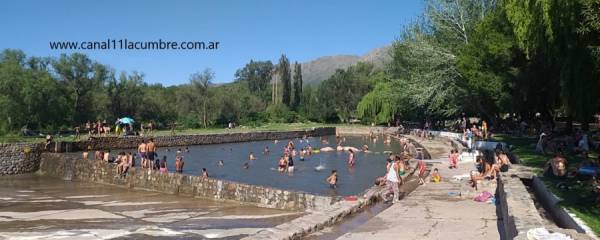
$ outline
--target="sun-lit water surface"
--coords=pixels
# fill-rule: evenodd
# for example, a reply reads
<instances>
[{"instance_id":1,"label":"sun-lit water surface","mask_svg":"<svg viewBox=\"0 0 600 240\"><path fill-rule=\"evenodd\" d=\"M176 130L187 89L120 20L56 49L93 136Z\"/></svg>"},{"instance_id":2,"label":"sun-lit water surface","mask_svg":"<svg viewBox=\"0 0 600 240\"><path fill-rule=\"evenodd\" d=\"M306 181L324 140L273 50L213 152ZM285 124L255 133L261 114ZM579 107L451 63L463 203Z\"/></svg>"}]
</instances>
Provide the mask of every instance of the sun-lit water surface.
<instances>
[{"instance_id":1,"label":"sun-lit water surface","mask_svg":"<svg viewBox=\"0 0 600 240\"><path fill-rule=\"evenodd\" d=\"M315 150L324 147L336 147L337 141L345 140L342 145L360 148L366 143L369 147L370 153L359 152L355 155L357 162L354 167L349 167L347 163L349 153L345 151L321 152L307 157L302 162L299 156L294 157L295 169L294 173L281 173L277 171L277 161L282 154L284 147L290 140L245 142L239 143L188 146L189 152L185 152L185 147L159 148L158 154L160 158L166 155L169 172L175 170L175 157L178 149L182 150L185 164L183 174L200 175L202 168L207 168L210 177L239 182L326 195L334 194L339 195L354 195L359 194L372 185L376 177L384 174L387 154L390 150L396 152L400 149L399 143L395 141L388 145L384 144L383 138L379 136L377 141L372 141L368 137L356 136L348 136L337 139L334 135L324 137L311 137L305 140L297 139L292 140L298 149L310 144ZM338 173L338 187L333 191L325 181L332 169L336 169ZM131 149L127 150L113 150L112 155L122 151L128 152L136 150ZM249 160L249 155L252 151L257 160ZM270 149L270 154L262 154L266 146ZM224 161L224 166L218 166L219 159ZM324 168L317 171L315 168L321 164ZM250 164L248 170L243 167L244 163ZM328 140L329 144L323 143L322 140Z\"/></svg>"}]
</instances>

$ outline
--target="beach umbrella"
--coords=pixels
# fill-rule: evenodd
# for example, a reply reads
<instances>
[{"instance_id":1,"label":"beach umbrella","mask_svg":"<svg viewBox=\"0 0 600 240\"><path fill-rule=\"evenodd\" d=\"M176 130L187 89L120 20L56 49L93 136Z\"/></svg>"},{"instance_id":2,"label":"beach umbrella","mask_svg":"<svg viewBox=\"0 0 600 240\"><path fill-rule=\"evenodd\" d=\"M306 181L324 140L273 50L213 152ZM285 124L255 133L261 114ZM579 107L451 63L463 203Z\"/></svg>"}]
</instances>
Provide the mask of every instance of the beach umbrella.
<instances>
[{"instance_id":1,"label":"beach umbrella","mask_svg":"<svg viewBox=\"0 0 600 240\"><path fill-rule=\"evenodd\" d=\"M133 119L129 117L122 117L124 118L120 118L119 121L120 123L125 124L133 124L135 122L134 119Z\"/></svg>"}]
</instances>

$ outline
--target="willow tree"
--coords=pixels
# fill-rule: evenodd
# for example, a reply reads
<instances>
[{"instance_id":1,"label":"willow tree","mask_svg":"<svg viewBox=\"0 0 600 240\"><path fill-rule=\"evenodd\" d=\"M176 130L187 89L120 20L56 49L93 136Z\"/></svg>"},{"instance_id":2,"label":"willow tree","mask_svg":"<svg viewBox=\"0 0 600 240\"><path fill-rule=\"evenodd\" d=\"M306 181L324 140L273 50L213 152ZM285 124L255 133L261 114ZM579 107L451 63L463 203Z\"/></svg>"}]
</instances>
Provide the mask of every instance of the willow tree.
<instances>
[{"instance_id":1,"label":"willow tree","mask_svg":"<svg viewBox=\"0 0 600 240\"><path fill-rule=\"evenodd\" d=\"M544 0L505 0L503 6L506 10L508 18L512 25L517 42L531 60L542 59L548 61L545 71L552 73L551 77L557 78L555 82L549 82L560 86L561 107L568 116L587 125L594 112L598 110L600 103L598 99L599 95L597 90L600 84L596 67L597 61L592 55L590 47L595 39L583 35L577 31L585 21L583 0L564 1Z\"/></svg>"}]
</instances>

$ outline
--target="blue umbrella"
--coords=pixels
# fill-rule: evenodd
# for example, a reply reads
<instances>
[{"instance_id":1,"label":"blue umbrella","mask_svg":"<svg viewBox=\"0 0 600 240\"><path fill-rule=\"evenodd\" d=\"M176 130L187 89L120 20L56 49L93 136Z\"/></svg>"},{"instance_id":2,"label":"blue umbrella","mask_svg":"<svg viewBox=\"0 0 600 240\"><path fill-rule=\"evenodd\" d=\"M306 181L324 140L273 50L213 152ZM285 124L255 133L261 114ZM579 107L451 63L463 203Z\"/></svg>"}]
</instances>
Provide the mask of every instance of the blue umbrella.
<instances>
[{"instance_id":1,"label":"blue umbrella","mask_svg":"<svg viewBox=\"0 0 600 240\"><path fill-rule=\"evenodd\" d=\"M119 122L123 124L133 124L135 122L132 118L128 117L124 117L120 119L119 118Z\"/></svg>"}]
</instances>

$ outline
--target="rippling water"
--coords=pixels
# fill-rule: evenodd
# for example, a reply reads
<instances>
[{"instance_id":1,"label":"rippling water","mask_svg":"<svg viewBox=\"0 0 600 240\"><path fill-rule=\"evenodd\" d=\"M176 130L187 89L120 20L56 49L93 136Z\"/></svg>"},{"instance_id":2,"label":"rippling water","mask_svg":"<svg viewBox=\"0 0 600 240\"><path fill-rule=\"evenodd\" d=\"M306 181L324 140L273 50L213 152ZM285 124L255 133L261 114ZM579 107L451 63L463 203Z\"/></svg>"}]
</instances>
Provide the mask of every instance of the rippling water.
<instances>
[{"instance_id":1,"label":"rippling water","mask_svg":"<svg viewBox=\"0 0 600 240\"><path fill-rule=\"evenodd\" d=\"M167 155L167 163L169 171L174 171L174 161L178 148L183 151L185 165L183 170L184 174L201 175L201 168L207 168L210 177L252 184L261 185L325 195L335 194L340 195L357 195L372 185L376 176L384 175L387 151L398 151L400 147L398 142L394 141L389 145L384 144L381 135L375 143L366 137L352 136L346 136L343 146L352 146L360 149L364 144L368 145L371 153L358 152L355 156L357 162L354 167L347 167L348 151L321 152L308 157L302 162L298 156L294 157L295 169L294 173L281 173L277 171L277 162L289 140L271 141L260 141L224 144L188 146L190 152L185 152L185 147L159 148L158 154L160 158ZM324 137L312 137L305 140L296 139L292 140L298 149L310 144L315 150L324 147L336 147L336 142L344 138L336 139L335 135ZM337 190L331 190L325 180L330 174L332 169L336 169L338 173L338 186ZM249 152L253 152L257 159L249 161ZM270 154L262 154L265 147L270 149ZM320 171L314 170L319 165L325 166ZM217 164L222 159L225 165L221 167ZM243 166L247 161L249 168L244 170ZM330 144L325 144L320 140L328 140ZM124 152L136 152L133 148ZM113 155L122 150L112 151Z\"/></svg>"}]
</instances>

